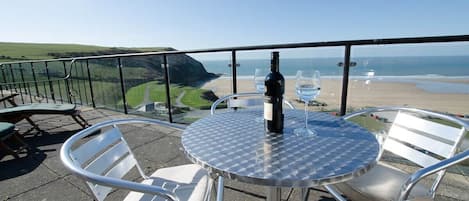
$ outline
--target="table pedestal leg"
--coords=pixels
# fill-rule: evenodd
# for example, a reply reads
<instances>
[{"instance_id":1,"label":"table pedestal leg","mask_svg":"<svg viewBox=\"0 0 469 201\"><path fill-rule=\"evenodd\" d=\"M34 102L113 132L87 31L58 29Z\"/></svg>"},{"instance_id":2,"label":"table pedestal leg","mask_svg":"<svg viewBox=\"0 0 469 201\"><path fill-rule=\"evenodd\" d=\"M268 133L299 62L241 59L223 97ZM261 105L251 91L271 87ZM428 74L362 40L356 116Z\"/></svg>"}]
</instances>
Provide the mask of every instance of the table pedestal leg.
<instances>
[{"instance_id":1,"label":"table pedestal leg","mask_svg":"<svg viewBox=\"0 0 469 201\"><path fill-rule=\"evenodd\" d=\"M303 201L307 201L308 195L308 188L301 188L301 200Z\"/></svg>"},{"instance_id":2,"label":"table pedestal leg","mask_svg":"<svg viewBox=\"0 0 469 201\"><path fill-rule=\"evenodd\" d=\"M267 192L267 201L280 201L281 199L281 188L273 187L268 187Z\"/></svg>"}]
</instances>

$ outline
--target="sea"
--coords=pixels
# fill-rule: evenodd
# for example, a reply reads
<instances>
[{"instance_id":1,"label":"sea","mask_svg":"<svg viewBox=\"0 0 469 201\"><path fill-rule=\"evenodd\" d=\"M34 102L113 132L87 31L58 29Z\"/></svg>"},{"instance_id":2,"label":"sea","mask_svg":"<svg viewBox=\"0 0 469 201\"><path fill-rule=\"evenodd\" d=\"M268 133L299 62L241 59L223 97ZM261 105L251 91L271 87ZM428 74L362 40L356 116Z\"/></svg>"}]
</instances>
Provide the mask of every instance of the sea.
<instances>
[{"instance_id":1,"label":"sea","mask_svg":"<svg viewBox=\"0 0 469 201\"><path fill-rule=\"evenodd\" d=\"M398 57L360 57L352 58L351 63L355 64L350 69L350 78L371 82L376 81L415 83L417 87L429 92L436 93L458 93L469 94L469 56L402 56ZM343 69L343 58L281 58L280 63L280 72L287 78L294 78L298 70L308 71L309 70L319 70L322 78L342 79ZM270 63L270 59L238 59L237 75L239 79L252 79L256 68L260 68L269 69ZM227 78L231 77L231 73L230 60L208 60L206 61L201 61L208 72L219 74L223 77ZM441 79L457 79L468 80L468 82L442 82Z\"/></svg>"}]
</instances>

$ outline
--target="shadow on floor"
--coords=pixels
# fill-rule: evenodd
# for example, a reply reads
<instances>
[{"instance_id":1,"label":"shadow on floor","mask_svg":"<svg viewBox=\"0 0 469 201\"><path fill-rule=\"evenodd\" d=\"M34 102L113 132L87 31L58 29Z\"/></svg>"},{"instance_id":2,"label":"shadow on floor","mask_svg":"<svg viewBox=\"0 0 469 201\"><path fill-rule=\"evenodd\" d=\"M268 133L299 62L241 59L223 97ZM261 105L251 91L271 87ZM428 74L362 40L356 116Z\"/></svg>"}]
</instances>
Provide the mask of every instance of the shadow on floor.
<instances>
[{"instance_id":1,"label":"shadow on floor","mask_svg":"<svg viewBox=\"0 0 469 201\"><path fill-rule=\"evenodd\" d=\"M45 160L47 156L44 152L33 147L26 153L21 153L19 158L2 161L7 157L1 156L0 167L0 181L20 176L28 173L33 171Z\"/></svg>"},{"instance_id":2,"label":"shadow on floor","mask_svg":"<svg viewBox=\"0 0 469 201\"><path fill-rule=\"evenodd\" d=\"M9 155L5 155L3 151L0 154L0 181L6 180L26 174L35 170L46 159L48 155L53 154L57 154L60 147L63 142L79 130L73 131L66 131L54 133L49 133L45 132L38 135L30 135L25 137L24 140L30 147L29 150L19 153L20 158L14 158Z\"/></svg>"}]
</instances>

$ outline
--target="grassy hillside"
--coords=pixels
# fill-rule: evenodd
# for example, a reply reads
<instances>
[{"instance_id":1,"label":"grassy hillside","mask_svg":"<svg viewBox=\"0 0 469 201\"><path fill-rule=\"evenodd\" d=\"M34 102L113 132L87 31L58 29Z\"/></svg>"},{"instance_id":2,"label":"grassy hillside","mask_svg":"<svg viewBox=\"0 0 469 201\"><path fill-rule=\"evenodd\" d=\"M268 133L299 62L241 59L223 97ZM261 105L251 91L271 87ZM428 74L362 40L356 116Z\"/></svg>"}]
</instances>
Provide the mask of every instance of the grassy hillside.
<instances>
[{"instance_id":1,"label":"grassy hillside","mask_svg":"<svg viewBox=\"0 0 469 201\"><path fill-rule=\"evenodd\" d=\"M91 104L91 87L93 91L94 102L98 107L103 106L119 110L123 110L121 86L120 81L120 73L115 59L104 58L88 60L89 63L77 61L73 66L60 62L48 62L47 66L42 62L31 64L14 64L3 66L0 76L0 88L4 87L22 93L33 94L28 97L32 102L33 96L46 97L68 100L66 87L69 86L73 96L71 101L87 105ZM159 84L163 79L162 56L147 56L145 57L130 57L121 59L123 79L125 85L128 103L132 108L147 102L166 102L166 91L164 85ZM84 56L117 54L143 52L152 52L174 50L173 48L164 47L146 48L139 48L103 47L99 46L68 44L45 44L23 43L10 43L0 42L0 62L28 60L80 57ZM171 99L175 105L177 97L185 91L185 95L181 97L181 104L196 108L208 108L212 103L200 97L207 91L191 87L191 83L199 82L215 76L207 72L201 63L186 55L171 55L169 60L171 67L170 79L171 83ZM72 77L68 81L63 80L66 74L71 72ZM30 82L27 84L6 84L20 82Z\"/></svg>"},{"instance_id":2,"label":"grassy hillside","mask_svg":"<svg viewBox=\"0 0 469 201\"><path fill-rule=\"evenodd\" d=\"M156 81L152 81L130 88L126 93L127 101L130 106L134 108L143 103L154 102L166 102L166 92L164 84L160 84ZM176 104L176 100L179 95L185 90L185 94L181 100L182 104L195 108L208 108L211 106L212 102L204 99L200 96L207 90L186 86L182 86L174 84L170 85L171 96L171 100L172 104ZM148 100L144 101L145 93L148 93Z\"/></svg>"},{"instance_id":3,"label":"grassy hillside","mask_svg":"<svg viewBox=\"0 0 469 201\"><path fill-rule=\"evenodd\" d=\"M108 52L113 53L117 50L130 50L147 52L152 51L172 50L172 48L163 47L147 48L121 48L107 47L87 45L69 44L57 44L35 43L20 43L0 42L0 62L10 61L25 60L50 59L57 58L53 55L59 55L65 53L88 53L99 52L104 53Z\"/></svg>"}]
</instances>

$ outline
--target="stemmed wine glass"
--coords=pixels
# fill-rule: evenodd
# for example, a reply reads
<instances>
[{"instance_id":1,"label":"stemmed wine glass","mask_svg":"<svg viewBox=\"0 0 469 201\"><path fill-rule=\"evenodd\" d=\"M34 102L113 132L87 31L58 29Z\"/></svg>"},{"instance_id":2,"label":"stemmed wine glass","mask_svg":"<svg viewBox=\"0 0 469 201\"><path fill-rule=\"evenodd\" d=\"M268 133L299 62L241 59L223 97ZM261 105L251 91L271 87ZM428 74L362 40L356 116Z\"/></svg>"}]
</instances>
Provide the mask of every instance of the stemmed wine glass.
<instances>
[{"instance_id":1,"label":"stemmed wine glass","mask_svg":"<svg viewBox=\"0 0 469 201\"><path fill-rule=\"evenodd\" d=\"M312 71L303 71L299 70L301 71L297 71L296 78L296 94L299 98L299 99L305 103L305 127L294 129L294 133L299 136L315 136L316 132L312 129L308 128L308 105L310 101L315 100L320 93L320 74L318 70Z\"/></svg>"},{"instance_id":2,"label":"stemmed wine glass","mask_svg":"<svg viewBox=\"0 0 469 201\"><path fill-rule=\"evenodd\" d=\"M256 92L260 93L264 93L265 91L265 78L268 73L267 69L261 68L256 68L255 71L254 78L254 82L256 90ZM258 117L254 119L257 122L262 122L264 121L263 117Z\"/></svg>"},{"instance_id":3,"label":"stemmed wine glass","mask_svg":"<svg viewBox=\"0 0 469 201\"><path fill-rule=\"evenodd\" d=\"M257 92L260 93L264 93L265 87L264 83L265 79L265 78L267 74L268 73L266 69L260 68L256 68L255 70L254 79L255 87Z\"/></svg>"}]
</instances>

